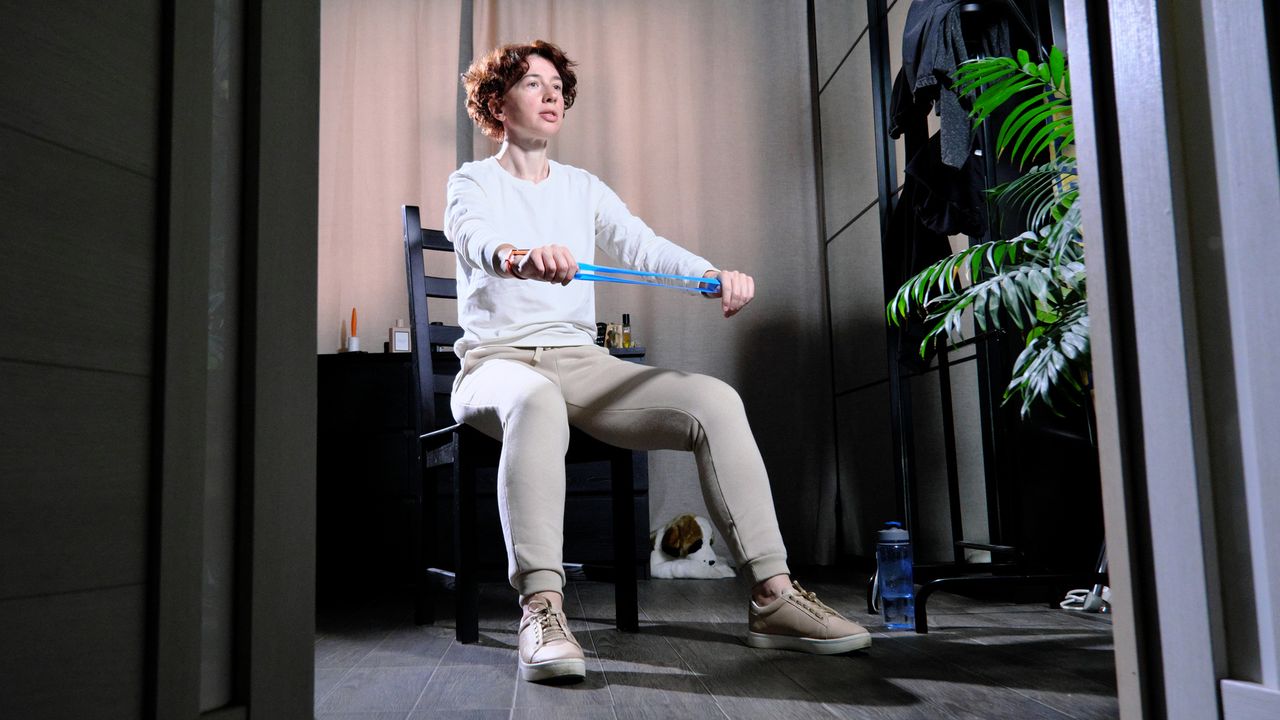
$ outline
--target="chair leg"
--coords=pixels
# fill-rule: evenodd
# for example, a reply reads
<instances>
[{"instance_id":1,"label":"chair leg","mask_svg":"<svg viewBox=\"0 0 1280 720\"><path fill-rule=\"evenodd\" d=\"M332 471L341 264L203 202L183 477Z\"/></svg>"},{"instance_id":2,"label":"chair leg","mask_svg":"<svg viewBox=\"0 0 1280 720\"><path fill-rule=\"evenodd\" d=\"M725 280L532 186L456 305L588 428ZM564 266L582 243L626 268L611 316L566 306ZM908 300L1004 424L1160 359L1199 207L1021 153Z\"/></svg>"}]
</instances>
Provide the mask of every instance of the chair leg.
<instances>
[{"instance_id":1,"label":"chair leg","mask_svg":"<svg viewBox=\"0 0 1280 720\"><path fill-rule=\"evenodd\" d=\"M611 489L612 495L616 622L619 630L625 632L638 632L638 592L635 563L635 520L633 452L620 449L611 456Z\"/></svg>"},{"instance_id":2,"label":"chair leg","mask_svg":"<svg viewBox=\"0 0 1280 720\"><path fill-rule=\"evenodd\" d=\"M414 592L414 620L416 625L427 625L434 624L435 618L434 590L427 569L431 557L428 535L425 529L434 526L435 514L435 484L431 481L432 475L429 469L422 467L416 511L412 520L411 535L413 563L412 567L415 573Z\"/></svg>"},{"instance_id":3,"label":"chair leg","mask_svg":"<svg viewBox=\"0 0 1280 720\"><path fill-rule=\"evenodd\" d=\"M455 590L456 609L455 616L457 641L461 643L475 643L478 639L478 606L479 598L477 574L475 471L473 462L468 458L472 454L465 448L462 433L454 433L455 452L453 470L454 502Z\"/></svg>"}]
</instances>

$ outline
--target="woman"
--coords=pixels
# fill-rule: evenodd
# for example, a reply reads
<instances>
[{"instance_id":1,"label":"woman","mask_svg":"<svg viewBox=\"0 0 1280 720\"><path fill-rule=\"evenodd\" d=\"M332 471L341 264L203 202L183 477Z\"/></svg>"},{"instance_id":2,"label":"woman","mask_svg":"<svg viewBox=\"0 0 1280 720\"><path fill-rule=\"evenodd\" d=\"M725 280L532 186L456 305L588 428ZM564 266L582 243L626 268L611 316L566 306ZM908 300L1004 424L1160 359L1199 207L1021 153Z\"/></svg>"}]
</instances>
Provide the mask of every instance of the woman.
<instances>
[{"instance_id":1,"label":"woman","mask_svg":"<svg viewBox=\"0 0 1280 720\"><path fill-rule=\"evenodd\" d=\"M626 266L649 271L719 279L719 304L726 319L740 311L755 295L751 276L719 268L653 233L604 183L586 171L550 160L546 150L576 99L574 65L555 44L537 42L500 47L474 62L464 77L469 115L486 135L504 144L496 156L465 164L449 177L444 228L456 249L460 323L465 333L454 348L463 361L451 398L454 417L504 441L498 476L499 509L508 554L510 583L520 594L519 664L524 680L584 678L586 662L561 610L565 579L561 562L565 484L564 458L571 424L611 444L634 449L681 449L695 452L704 497L712 518L751 584L748 644L832 654L869 646L868 631L842 617L791 581L765 469L736 391L714 378L622 362L595 345L595 311L592 283L572 282L580 261L593 262L596 245Z\"/></svg>"}]
</instances>

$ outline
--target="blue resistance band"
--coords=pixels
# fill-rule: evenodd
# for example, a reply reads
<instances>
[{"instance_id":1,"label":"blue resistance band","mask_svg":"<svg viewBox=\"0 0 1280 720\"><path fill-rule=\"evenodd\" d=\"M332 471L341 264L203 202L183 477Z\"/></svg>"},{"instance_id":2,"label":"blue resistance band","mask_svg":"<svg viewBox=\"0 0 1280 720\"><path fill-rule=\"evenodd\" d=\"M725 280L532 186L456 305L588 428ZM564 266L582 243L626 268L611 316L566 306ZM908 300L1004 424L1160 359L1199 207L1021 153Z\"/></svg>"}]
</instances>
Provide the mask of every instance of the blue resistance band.
<instances>
[{"instance_id":1,"label":"blue resistance band","mask_svg":"<svg viewBox=\"0 0 1280 720\"><path fill-rule=\"evenodd\" d=\"M701 293L711 293L720 289L720 281L716 278L707 278L657 273L594 265L587 263L579 263L580 271L574 275L574 279L598 282L606 282L657 287ZM708 287L689 287L639 280L611 277L598 273L603 273L685 281L708 285Z\"/></svg>"}]
</instances>

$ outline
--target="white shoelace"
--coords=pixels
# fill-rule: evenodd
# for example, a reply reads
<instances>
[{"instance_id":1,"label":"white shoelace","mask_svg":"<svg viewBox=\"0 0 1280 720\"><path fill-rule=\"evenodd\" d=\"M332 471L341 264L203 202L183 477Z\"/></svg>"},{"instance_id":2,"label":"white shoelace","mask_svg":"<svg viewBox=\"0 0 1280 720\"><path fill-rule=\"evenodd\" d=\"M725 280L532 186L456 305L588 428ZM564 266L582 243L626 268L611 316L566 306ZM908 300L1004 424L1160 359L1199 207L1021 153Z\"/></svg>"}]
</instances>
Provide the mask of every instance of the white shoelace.
<instances>
[{"instance_id":1,"label":"white shoelace","mask_svg":"<svg viewBox=\"0 0 1280 720\"><path fill-rule=\"evenodd\" d=\"M803 589L798 582L792 584L795 590L794 595L801 600L820 611L819 614L839 615L839 613L818 599L815 593Z\"/></svg>"},{"instance_id":2,"label":"white shoelace","mask_svg":"<svg viewBox=\"0 0 1280 720\"><path fill-rule=\"evenodd\" d=\"M541 638L544 643L560 639L565 640L569 639L563 613L548 605L533 610L531 617L533 621L537 623Z\"/></svg>"}]
</instances>

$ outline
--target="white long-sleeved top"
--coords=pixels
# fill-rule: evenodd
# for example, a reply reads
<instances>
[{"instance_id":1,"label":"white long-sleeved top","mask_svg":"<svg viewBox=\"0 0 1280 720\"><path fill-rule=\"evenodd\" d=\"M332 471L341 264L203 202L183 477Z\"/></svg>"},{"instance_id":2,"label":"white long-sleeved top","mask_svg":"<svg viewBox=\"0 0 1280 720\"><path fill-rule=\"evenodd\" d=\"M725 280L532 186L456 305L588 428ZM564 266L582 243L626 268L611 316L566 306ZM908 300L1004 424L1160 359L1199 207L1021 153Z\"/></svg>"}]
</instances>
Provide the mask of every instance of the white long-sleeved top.
<instances>
[{"instance_id":1,"label":"white long-sleeved top","mask_svg":"<svg viewBox=\"0 0 1280 720\"><path fill-rule=\"evenodd\" d=\"M593 282L576 281L563 285L501 277L493 263L494 252L505 242L522 249L552 244L566 245L578 262L594 263L597 245L625 267L661 273L701 276L714 265L658 235L632 213L603 181L584 170L550 160L549 176L538 183L517 178L502 167L495 157L467 163L449 176L443 231L455 247L457 260L458 314L464 333L453 349L460 358L473 347L488 345L547 347L593 344L596 333Z\"/></svg>"}]
</instances>

